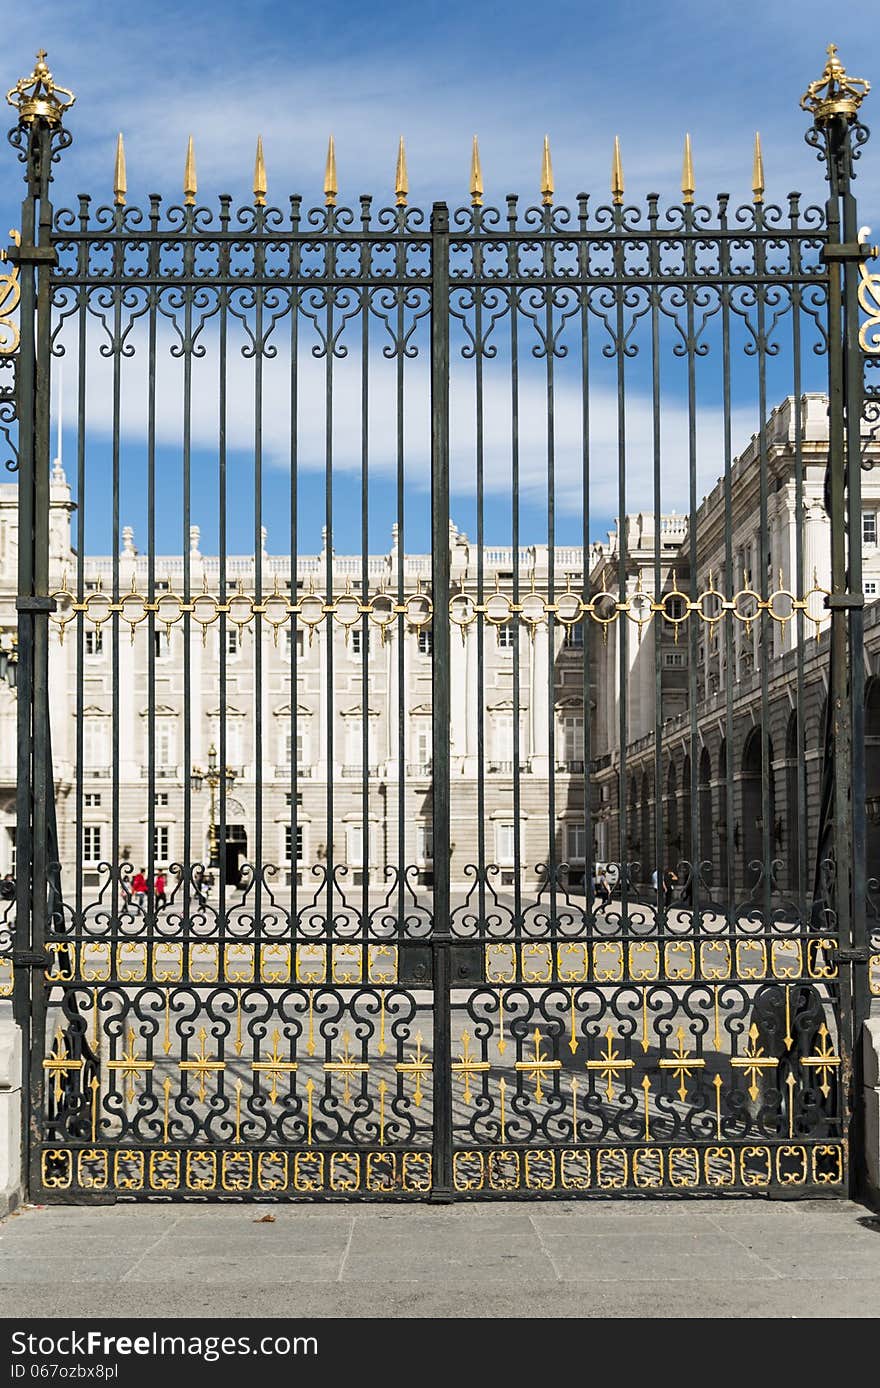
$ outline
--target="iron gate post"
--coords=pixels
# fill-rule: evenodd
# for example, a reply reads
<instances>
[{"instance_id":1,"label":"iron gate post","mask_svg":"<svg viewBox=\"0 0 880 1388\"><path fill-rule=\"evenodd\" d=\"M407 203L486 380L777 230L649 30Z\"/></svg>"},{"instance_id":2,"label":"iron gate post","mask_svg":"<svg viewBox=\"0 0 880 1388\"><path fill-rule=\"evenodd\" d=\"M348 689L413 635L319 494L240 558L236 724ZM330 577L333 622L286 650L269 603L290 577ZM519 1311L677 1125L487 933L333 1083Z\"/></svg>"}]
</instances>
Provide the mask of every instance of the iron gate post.
<instances>
[{"instance_id":1,"label":"iron gate post","mask_svg":"<svg viewBox=\"0 0 880 1388\"><path fill-rule=\"evenodd\" d=\"M16 912L15 950L13 956L15 1017L26 1031L23 1129L29 1186L39 1184L32 1115L44 1110L43 1048L32 1044L33 1036L44 1036L48 991L43 981L48 928L50 831L55 838L52 770L49 736L48 623L52 603L49 594L50 427L51 373L51 268L55 254L51 243L53 211L49 196L52 161L71 140L62 123L63 112L74 101L71 93L55 84L40 51L33 72L14 87L7 98L20 117L9 138L25 167L26 194L22 204L21 244L17 251L21 284L17 411L19 422L19 554L17 611L20 658L18 701Z\"/></svg>"},{"instance_id":2,"label":"iron gate post","mask_svg":"<svg viewBox=\"0 0 880 1388\"><path fill-rule=\"evenodd\" d=\"M863 368L859 344L858 263L868 253L858 245L857 210L851 187L853 158L868 134L857 118L868 84L848 77L831 44L823 76L809 87L801 103L815 118L807 142L824 147L829 194L826 205L827 241L823 254L828 270L829 390L829 451L825 496L831 527L831 643L825 756L833 762L833 812L834 904L839 955L844 1123L850 1153L849 1176L851 1195L860 1193L864 1165L860 1030L870 1007L867 959L863 621L861 499L861 432Z\"/></svg>"},{"instance_id":3,"label":"iron gate post","mask_svg":"<svg viewBox=\"0 0 880 1388\"><path fill-rule=\"evenodd\" d=\"M452 1198L452 1140L450 974L451 927L450 906L450 727L451 705L449 603L450 573L449 526L449 373L450 369L449 282L449 215L446 203L434 202L431 221L431 561L433 621L432 683L432 818L434 851L433 996L433 1200L444 1201Z\"/></svg>"}]
</instances>

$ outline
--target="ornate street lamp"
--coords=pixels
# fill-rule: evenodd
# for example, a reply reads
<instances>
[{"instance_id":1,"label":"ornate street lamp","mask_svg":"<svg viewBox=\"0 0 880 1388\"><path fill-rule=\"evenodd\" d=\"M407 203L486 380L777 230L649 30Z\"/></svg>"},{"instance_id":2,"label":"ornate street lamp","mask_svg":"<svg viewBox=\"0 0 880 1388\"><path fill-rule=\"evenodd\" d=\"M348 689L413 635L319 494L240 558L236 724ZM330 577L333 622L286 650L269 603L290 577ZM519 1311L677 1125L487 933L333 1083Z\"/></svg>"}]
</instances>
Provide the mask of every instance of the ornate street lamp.
<instances>
[{"instance_id":1,"label":"ornate street lamp","mask_svg":"<svg viewBox=\"0 0 880 1388\"><path fill-rule=\"evenodd\" d=\"M191 772L191 786L194 793L200 793L204 782L208 786L210 794L209 839L209 868L219 867L216 821L216 790L224 780L228 794L237 773L228 767L219 767L217 750L213 742L208 751L208 767L205 772L199 767L192 767Z\"/></svg>"}]
</instances>

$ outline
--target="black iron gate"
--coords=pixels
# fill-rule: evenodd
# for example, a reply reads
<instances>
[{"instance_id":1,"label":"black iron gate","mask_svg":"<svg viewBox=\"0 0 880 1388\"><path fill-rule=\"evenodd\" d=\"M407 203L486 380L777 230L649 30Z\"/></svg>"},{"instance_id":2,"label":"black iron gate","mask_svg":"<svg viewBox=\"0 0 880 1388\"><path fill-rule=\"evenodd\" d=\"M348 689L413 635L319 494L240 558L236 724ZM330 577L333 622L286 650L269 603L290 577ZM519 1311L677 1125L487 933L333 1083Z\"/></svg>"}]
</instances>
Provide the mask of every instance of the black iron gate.
<instances>
[{"instance_id":1,"label":"black iron gate","mask_svg":"<svg viewBox=\"0 0 880 1388\"><path fill-rule=\"evenodd\" d=\"M609 206L558 208L546 144L539 207L486 208L476 143L468 208L410 209L402 143L392 208L339 208L332 141L322 208L270 207L260 143L250 207L200 206L191 141L180 206L129 207L121 137L111 205L54 211L49 199L52 165L71 140L61 119L71 102L43 61L10 94L28 190L6 284L4 433L18 427L17 866L13 962L15 1014L30 1036L27 1126L31 1190L43 1199L413 1197L847 1189L854 1034L869 1002L862 727L860 550L845 541L860 517L862 362L857 339L860 247L849 183L863 89L831 55L805 100L831 185L826 209L767 205L758 143L749 206L698 205L688 140L679 206L628 207L616 145ZM50 367L76 409L52 459Z\"/></svg>"}]
</instances>

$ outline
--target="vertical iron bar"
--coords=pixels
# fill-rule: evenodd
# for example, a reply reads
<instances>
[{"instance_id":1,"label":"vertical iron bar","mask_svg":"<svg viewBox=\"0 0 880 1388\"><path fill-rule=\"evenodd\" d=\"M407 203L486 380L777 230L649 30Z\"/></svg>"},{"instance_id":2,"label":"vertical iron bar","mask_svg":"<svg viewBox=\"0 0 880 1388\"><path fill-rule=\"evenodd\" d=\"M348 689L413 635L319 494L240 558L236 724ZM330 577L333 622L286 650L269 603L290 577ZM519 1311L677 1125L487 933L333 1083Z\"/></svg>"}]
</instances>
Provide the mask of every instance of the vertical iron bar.
<instances>
[{"instance_id":1,"label":"vertical iron bar","mask_svg":"<svg viewBox=\"0 0 880 1388\"><path fill-rule=\"evenodd\" d=\"M434 1028L433 1063L433 1199L452 1199L452 1132L450 978L449 944L451 937L450 902L450 766L449 749L451 708L449 599L450 577L449 532L449 373L450 369L449 216L446 203L434 203L431 221L431 560L434 639L432 658L432 814L434 845L434 917L433 944Z\"/></svg>"}]
</instances>

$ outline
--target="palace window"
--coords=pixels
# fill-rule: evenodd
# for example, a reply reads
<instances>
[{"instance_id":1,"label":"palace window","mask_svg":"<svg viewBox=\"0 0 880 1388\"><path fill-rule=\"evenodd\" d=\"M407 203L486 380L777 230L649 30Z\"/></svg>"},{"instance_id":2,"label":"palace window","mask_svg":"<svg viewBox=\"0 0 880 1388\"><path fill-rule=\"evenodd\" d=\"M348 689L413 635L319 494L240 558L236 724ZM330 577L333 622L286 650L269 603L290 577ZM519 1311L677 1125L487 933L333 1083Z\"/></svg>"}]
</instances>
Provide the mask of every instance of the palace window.
<instances>
[{"instance_id":1,"label":"palace window","mask_svg":"<svg viewBox=\"0 0 880 1388\"><path fill-rule=\"evenodd\" d=\"M296 826L296 858L297 862L303 861L304 855L304 828L301 824ZM284 862L291 863L292 826L288 824L284 826Z\"/></svg>"},{"instance_id":2,"label":"palace window","mask_svg":"<svg viewBox=\"0 0 880 1388\"><path fill-rule=\"evenodd\" d=\"M93 629L95 630L86 630L84 634L84 646L86 656L93 657L103 654L103 630Z\"/></svg>"},{"instance_id":3,"label":"palace window","mask_svg":"<svg viewBox=\"0 0 880 1388\"><path fill-rule=\"evenodd\" d=\"M512 865L514 861L514 824L510 822L495 822L495 857L498 865Z\"/></svg>"},{"instance_id":4,"label":"palace window","mask_svg":"<svg viewBox=\"0 0 880 1388\"><path fill-rule=\"evenodd\" d=\"M87 863L95 863L101 860L101 825L86 825L83 829L83 861Z\"/></svg>"},{"instance_id":5,"label":"palace window","mask_svg":"<svg viewBox=\"0 0 880 1388\"><path fill-rule=\"evenodd\" d=\"M155 825L154 829L153 842L153 855L154 861L160 864L168 860L170 856L170 828L166 825Z\"/></svg>"},{"instance_id":6,"label":"palace window","mask_svg":"<svg viewBox=\"0 0 880 1388\"><path fill-rule=\"evenodd\" d=\"M515 625L511 622L496 628L496 634L497 644L500 649L512 649L515 644Z\"/></svg>"},{"instance_id":7,"label":"palace window","mask_svg":"<svg viewBox=\"0 0 880 1388\"><path fill-rule=\"evenodd\" d=\"M584 643L584 631L583 624L579 622L572 625L566 625L563 643L564 648L569 649L583 649Z\"/></svg>"},{"instance_id":8,"label":"palace window","mask_svg":"<svg viewBox=\"0 0 880 1388\"><path fill-rule=\"evenodd\" d=\"M567 763L583 762L584 754L584 722L581 716L567 715L562 720L563 746L564 758Z\"/></svg>"},{"instance_id":9,"label":"palace window","mask_svg":"<svg viewBox=\"0 0 880 1388\"><path fill-rule=\"evenodd\" d=\"M421 628L418 632L417 639L419 654L427 656L431 656L433 649L433 634L431 628Z\"/></svg>"},{"instance_id":10,"label":"palace window","mask_svg":"<svg viewBox=\"0 0 880 1388\"><path fill-rule=\"evenodd\" d=\"M355 627L350 632L350 646L352 657L358 657L362 656L364 649L369 650L369 633L364 631L363 627ZM366 648L364 644L366 641Z\"/></svg>"},{"instance_id":11,"label":"palace window","mask_svg":"<svg viewBox=\"0 0 880 1388\"><path fill-rule=\"evenodd\" d=\"M84 801L84 806L87 808L97 808L101 806L101 793L90 793L86 792L83 797Z\"/></svg>"},{"instance_id":12,"label":"palace window","mask_svg":"<svg viewBox=\"0 0 880 1388\"><path fill-rule=\"evenodd\" d=\"M862 532L863 544L873 546L877 544L877 512L872 510L862 512Z\"/></svg>"},{"instance_id":13,"label":"palace window","mask_svg":"<svg viewBox=\"0 0 880 1388\"><path fill-rule=\"evenodd\" d=\"M585 862L586 834L585 824L581 823L569 823L567 827L567 855L570 862L575 863Z\"/></svg>"},{"instance_id":14,"label":"palace window","mask_svg":"<svg viewBox=\"0 0 880 1388\"><path fill-rule=\"evenodd\" d=\"M106 768L108 760L107 751L105 720L97 718L85 718L83 726L83 758L84 766L88 768Z\"/></svg>"},{"instance_id":15,"label":"palace window","mask_svg":"<svg viewBox=\"0 0 880 1388\"><path fill-rule=\"evenodd\" d=\"M416 831L417 859L421 862L433 862L433 827L431 823L422 822L417 824Z\"/></svg>"},{"instance_id":16,"label":"palace window","mask_svg":"<svg viewBox=\"0 0 880 1388\"><path fill-rule=\"evenodd\" d=\"M240 632L237 626L227 626L226 633L226 653L228 657L236 657L241 649Z\"/></svg>"}]
</instances>

